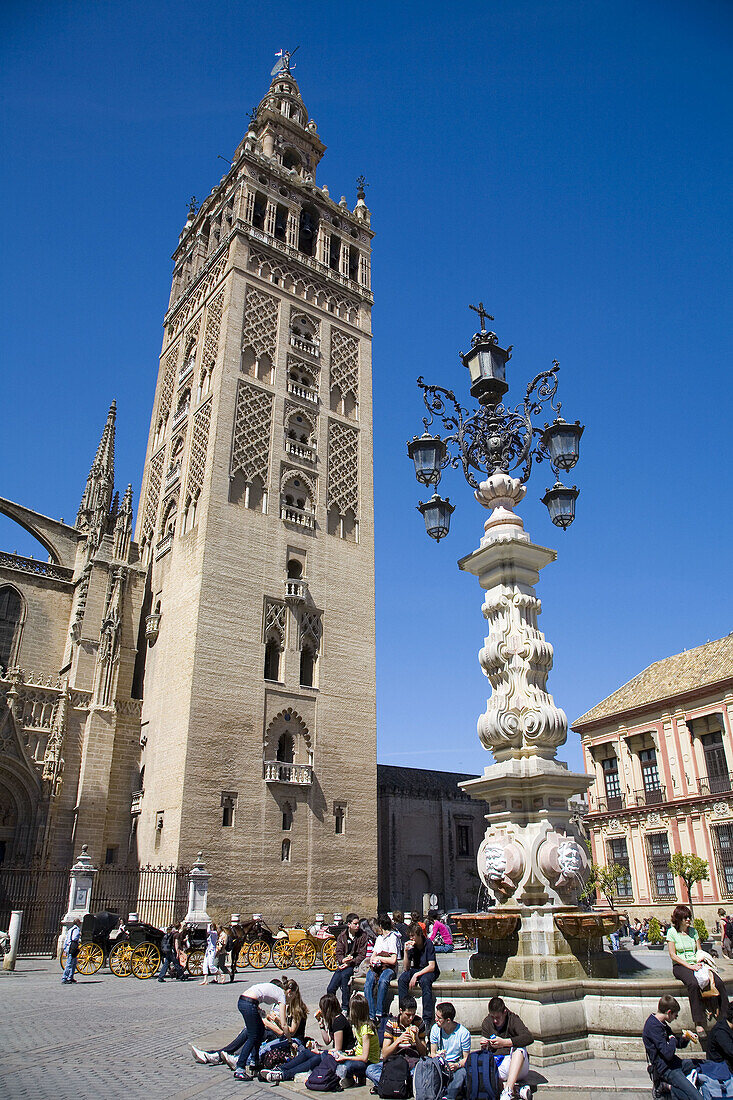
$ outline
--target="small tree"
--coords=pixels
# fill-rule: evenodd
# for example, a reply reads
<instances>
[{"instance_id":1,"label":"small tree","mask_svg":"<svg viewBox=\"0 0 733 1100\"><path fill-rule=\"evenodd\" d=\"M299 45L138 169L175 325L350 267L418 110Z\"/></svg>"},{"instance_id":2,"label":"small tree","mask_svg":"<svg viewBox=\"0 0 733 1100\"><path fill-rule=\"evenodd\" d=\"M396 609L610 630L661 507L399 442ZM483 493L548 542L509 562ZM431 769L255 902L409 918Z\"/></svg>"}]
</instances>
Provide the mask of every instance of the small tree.
<instances>
[{"instance_id":1,"label":"small tree","mask_svg":"<svg viewBox=\"0 0 733 1100\"><path fill-rule=\"evenodd\" d=\"M707 926L702 918L699 917L694 920L694 926L698 934L699 938L701 944L707 941L709 937Z\"/></svg>"},{"instance_id":2,"label":"small tree","mask_svg":"<svg viewBox=\"0 0 733 1100\"><path fill-rule=\"evenodd\" d=\"M675 853L671 858L668 865L673 874L681 878L685 885L687 894L688 904L692 913L693 909L691 894L692 887L699 882L709 880L709 866L708 861L692 854Z\"/></svg>"},{"instance_id":3,"label":"small tree","mask_svg":"<svg viewBox=\"0 0 733 1100\"><path fill-rule=\"evenodd\" d=\"M628 871L621 865L616 863L606 866L592 863L589 878L581 897L592 900L596 891L604 896L611 909L616 909L614 904L617 885L618 881L627 877Z\"/></svg>"},{"instance_id":4,"label":"small tree","mask_svg":"<svg viewBox=\"0 0 733 1100\"><path fill-rule=\"evenodd\" d=\"M650 920L647 935L647 943L653 945L657 945L664 942L664 938L662 932L660 923L657 917L653 916Z\"/></svg>"}]
</instances>

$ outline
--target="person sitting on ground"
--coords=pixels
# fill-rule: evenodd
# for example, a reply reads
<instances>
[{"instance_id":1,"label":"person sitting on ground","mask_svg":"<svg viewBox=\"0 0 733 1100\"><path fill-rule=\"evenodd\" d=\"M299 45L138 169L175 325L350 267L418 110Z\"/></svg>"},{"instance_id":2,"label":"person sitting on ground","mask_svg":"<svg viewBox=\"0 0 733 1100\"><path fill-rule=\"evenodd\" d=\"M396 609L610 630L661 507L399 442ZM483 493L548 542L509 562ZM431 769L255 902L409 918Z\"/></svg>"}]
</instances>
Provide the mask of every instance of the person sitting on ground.
<instances>
[{"instance_id":1,"label":"person sitting on ground","mask_svg":"<svg viewBox=\"0 0 733 1100\"><path fill-rule=\"evenodd\" d=\"M348 1087L353 1084L364 1085L368 1066L377 1064L379 1060L379 1042L376 1030L370 1018L368 1002L362 993L355 993L351 999L349 1011L349 1019L355 1040L355 1047L352 1055L347 1051L334 1051L333 1056L337 1063L337 1073L343 1084Z\"/></svg>"},{"instance_id":2,"label":"person sitting on ground","mask_svg":"<svg viewBox=\"0 0 733 1100\"><path fill-rule=\"evenodd\" d=\"M309 1011L302 998L297 982L285 976L282 981L286 999L286 1023L283 1027L279 1018L279 1011L276 1007L267 1014L264 1021L265 1037L260 1049L260 1057L265 1051L287 1049L291 1043L296 1044L299 1053L305 1043L305 1031Z\"/></svg>"},{"instance_id":3,"label":"person sitting on ground","mask_svg":"<svg viewBox=\"0 0 733 1100\"><path fill-rule=\"evenodd\" d=\"M729 1005L726 1016L721 1015L711 1030L708 1034L706 1052L708 1060L716 1062L725 1062L733 1074L733 1008Z\"/></svg>"},{"instance_id":4,"label":"person sitting on ground","mask_svg":"<svg viewBox=\"0 0 733 1100\"><path fill-rule=\"evenodd\" d=\"M433 909L428 912L428 937L434 945L436 953L448 953L453 951L453 940L451 931L447 924L440 920L438 910Z\"/></svg>"},{"instance_id":5,"label":"person sitting on ground","mask_svg":"<svg viewBox=\"0 0 733 1100\"><path fill-rule=\"evenodd\" d=\"M353 1050L355 1045L353 1030L349 1021L340 1010L337 996L327 993L320 999L319 1006L314 1017L320 1028L321 1042L310 1042L299 1050L299 1052L276 1069L260 1071L260 1079L272 1083L282 1080L293 1080L298 1073L310 1073L321 1062L324 1053Z\"/></svg>"},{"instance_id":6,"label":"person sitting on ground","mask_svg":"<svg viewBox=\"0 0 733 1100\"><path fill-rule=\"evenodd\" d=\"M378 1024L382 1016L390 982L395 977L398 957L396 932L394 932L391 918L384 914L377 917L375 923L378 931L369 960L369 968L365 979L364 992L368 1003L370 1018Z\"/></svg>"},{"instance_id":7,"label":"person sitting on ground","mask_svg":"<svg viewBox=\"0 0 733 1100\"><path fill-rule=\"evenodd\" d=\"M692 1032L683 1032L679 1039L673 1034L670 1026L679 1014L680 1006L676 999L667 993L660 998L657 1011L649 1016L645 1023L642 1036L644 1045L655 1082L666 1082L670 1086L672 1100L701 1100L701 1094L686 1077L695 1066L689 1059L681 1060L676 1054L677 1048L684 1048L694 1036Z\"/></svg>"},{"instance_id":8,"label":"person sitting on ground","mask_svg":"<svg viewBox=\"0 0 733 1100\"><path fill-rule=\"evenodd\" d=\"M217 1050L205 1051L190 1044L194 1059L199 1063L213 1065L224 1063L235 1071L235 1078L242 1080L251 1080L259 1071L260 1046L266 1033L259 1007L264 1004L277 1004L280 1024L284 1029L287 1025L286 1004L286 997L281 979L274 979L270 982L257 983L248 987L239 997L237 1007L243 1018L244 1026L238 1035L226 1046ZM250 1072L246 1067L251 1054L253 1056L255 1072ZM233 1057L238 1052L238 1058Z\"/></svg>"},{"instance_id":9,"label":"person sitting on ground","mask_svg":"<svg viewBox=\"0 0 733 1100\"><path fill-rule=\"evenodd\" d=\"M484 1019L481 1026L481 1048L505 1056L496 1062L499 1075L504 1084L501 1100L510 1100L518 1094L522 1100L531 1100L531 1091L528 1085L522 1085L517 1091L517 1082L526 1080L529 1069L529 1060L527 1048L534 1041L534 1037L519 1016L508 1009L502 998L495 996L488 1003L488 1014Z\"/></svg>"},{"instance_id":10,"label":"person sitting on ground","mask_svg":"<svg viewBox=\"0 0 733 1100\"><path fill-rule=\"evenodd\" d=\"M696 974L704 964L696 958L700 947L699 935L692 922L692 914L688 906L682 904L676 906L672 913L672 925L669 929L666 936L669 954L673 963L673 975L686 986L693 1020L699 1036L705 1035L706 1014L701 989ZM728 1005L727 992L721 978L710 967L710 981L717 991L720 999L720 1015L724 1017L727 1013Z\"/></svg>"},{"instance_id":11,"label":"person sitting on ground","mask_svg":"<svg viewBox=\"0 0 733 1100\"><path fill-rule=\"evenodd\" d=\"M465 1090L466 1074L465 1067L471 1047L471 1034L465 1026L456 1022L456 1008L451 1002L446 1001L438 1004L435 1010L435 1022L430 1030L430 1056L444 1058L446 1063L452 1074L451 1079L444 1092L444 1100L453 1100Z\"/></svg>"},{"instance_id":12,"label":"person sitting on ground","mask_svg":"<svg viewBox=\"0 0 733 1100\"><path fill-rule=\"evenodd\" d=\"M340 989L342 1010L348 1013L350 994L350 982L355 971L366 958L367 948L367 935L361 930L359 916L355 913L348 913L346 920L346 927L337 937L335 950L337 967L330 980L327 989L327 993L334 994Z\"/></svg>"},{"instance_id":13,"label":"person sitting on ground","mask_svg":"<svg viewBox=\"0 0 733 1100\"><path fill-rule=\"evenodd\" d=\"M375 1087L380 1079L384 1061L392 1055L401 1053L406 1059L412 1072L418 1061L428 1053L425 1024L417 1012L417 1000L412 996L407 996L401 1000L399 1012L396 1016L390 1016L385 1024L381 1053L381 1061L367 1067L366 1075Z\"/></svg>"},{"instance_id":14,"label":"person sitting on ground","mask_svg":"<svg viewBox=\"0 0 733 1100\"><path fill-rule=\"evenodd\" d=\"M437 963L434 944L425 935L420 924L413 924L410 930L411 938L405 946L404 957L404 970L398 981L398 993L400 1002L419 984L422 996L422 1015L427 1029L432 1026L434 1015L434 998L432 987L440 973Z\"/></svg>"}]
</instances>

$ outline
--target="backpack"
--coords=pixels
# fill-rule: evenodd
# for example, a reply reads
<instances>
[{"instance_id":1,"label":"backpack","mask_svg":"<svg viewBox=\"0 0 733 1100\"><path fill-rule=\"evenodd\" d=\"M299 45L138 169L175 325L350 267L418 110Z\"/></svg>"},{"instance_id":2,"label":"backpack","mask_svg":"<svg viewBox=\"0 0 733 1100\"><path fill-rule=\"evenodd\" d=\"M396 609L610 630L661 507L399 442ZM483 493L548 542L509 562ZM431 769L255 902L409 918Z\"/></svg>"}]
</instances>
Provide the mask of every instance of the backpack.
<instances>
[{"instance_id":1,"label":"backpack","mask_svg":"<svg viewBox=\"0 0 733 1100\"><path fill-rule=\"evenodd\" d=\"M723 936L733 941L733 918L726 916L723 922Z\"/></svg>"},{"instance_id":2,"label":"backpack","mask_svg":"<svg viewBox=\"0 0 733 1100\"><path fill-rule=\"evenodd\" d=\"M413 1080L414 1096L415 1100L441 1100L444 1094L445 1088L450 1081L451 1075L445 1062L441 1058L422 1057L416 1065Z\"/></svg>"},{"instance_id":3,"label":"backpack","mask_svg":"<svg viewBox=\"0 0 733 1100\"><path fill-rule=\"evenodd\" d=\"M393 1054L384 1061L381 1076L377 1085L377 1092L381 1100L405 1100L412 1096L412 1079L409 1064L405 1056L400 1054Z\"/></svg>"},{"instance_id":4,"label":"backpack","mask_svg":"<svg viewBox=\"0 0 733 1100\"><path fill-rule=\"evenodd\" d=\"M305 1082L306 1088L313 1091L340 1091L340 1080L336 1071L337 1063L331 1055L326 1053L322 1057L320 1063L314 1067Z\"/></svg>"},{"instance_id":5,"label":"backpack","mask_svg":"<svg viewBox=\"0 0 733 1100\"><path fill-rule=\"evenodd\" d=\"M697 1086L703 1097L703 1100L721 1100L721 1098L728 1098L733 1097L733 1079L721 1080L705 1076L701 1074L698 1077Z\"/></svg>"},{"instance_id":6,"label":"backpack","mask_svg":"<svg viewBox=\"0 0 733 1100\"><path fill-rule=\"evenodd\" d=\"M467 1100L497 1100L501 1094L503 1087L499 1077L495 1055L490 1051L476 1051L469 1054L466 1064L466 1092Z\"/></svg>"}]
</instances>

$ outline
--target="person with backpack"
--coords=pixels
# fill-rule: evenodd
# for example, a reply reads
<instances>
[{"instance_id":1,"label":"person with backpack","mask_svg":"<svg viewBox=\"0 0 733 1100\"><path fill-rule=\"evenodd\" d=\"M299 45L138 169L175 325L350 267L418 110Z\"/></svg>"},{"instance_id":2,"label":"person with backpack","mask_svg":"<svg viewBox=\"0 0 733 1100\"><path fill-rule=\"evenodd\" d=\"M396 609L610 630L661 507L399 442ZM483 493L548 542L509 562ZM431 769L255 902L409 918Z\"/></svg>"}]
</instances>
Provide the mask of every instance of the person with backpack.
<instances>
[{"instance_id":1,"label":"person with backpack","mask_svg":"<svg viewBox=\"0 0 733 1100\"><path fill-rule=\"evenodd\" d=\"M337 1064L336 1072L341 1081L348 1084L355 1083L361 1085L365 1084L367 1067L379 1062L379 1042L376 1030L370 1018L369 1005L363 993L355 993L351 999L349 1013L349 1019L355 1040L355 1049L351 1054L347 1051L336 1051L333 1056Z\"/></svg>"},{"instance_id":2,"label":"person with backpack","mask_svg":"<svg viewBox=\"0 0 733 1100\"><path fill-rule=\"evenodd\" d=\"M488 1005L488 1014L482 1022L481 1031L481 1048L502 1057L497 1057L497 1067L500 1079L504 1082L501 1100L511 1100L517 1095L523 1100L531 1100L531 1089L526 1083L517 1089L517 1082L526 1080L529 1069L529 1060L527 1048L534 1040L533 1035L518 1015L509 1010L502 998L497 996L491 999Z\"/></svg>"},{"instance_id":3,"label":"person with backpack","mask_svg":"<svg viewBox=\"0 0 733 1100\"><path fill-rule=\"evenodd\" d=\"M721 950L723 955L729 958L733 957L733 918L727 915L724 908L718 908L718 920L719 930L721 934Z\"/></svg>"},{"instance_id":4,"label":"person with backpack","mask_svg":"<svg viewBox=\"0 0 733 1100\"><path fill-rule=\"evenodd\" d=\"M77 964L81 937L81 918L76 918L67 931L64 942L63 949L66 952L67 960L63 975L61 980L62 984L76 984L76 980L74 976Z\"/></svg>"},{"instance_id":5,"label":"person with backpack","mask_svg":"<svg viewBox=\"0 0 733 1100\"><path fill-rule=\"evenodd\" d=\"M438 1057L443 1060L451 1074L451 1080L442 1094L448 1100L454 1100L464 1090L466 1081L466 1071L465 1067L471 1048L471 1034L465 1026L456 1022L456 1009L452 1003L447 1001L437 1004L435 1011L435 1022L430 1030L430 1053L433 1058Z\"/></svg>"},{"instance_id":6,"label":"person with backpack","mask_svg":"<svg viewBox=\"0 0 733 1100\"><path fill-rule=\"evenodd\" d=\"M666 994L659 999L657 1011L648 1017L644 1026L642 1037L652 1075L655 1082L665 1082L670 1086L672 1100L702 1100L701 1093L688 1079L688 1075L695 1066L690 1059L680 1059L677 1055L677 1050L686 1047L695 1034L688 1032L683 1032L681 1037L674 1036L670 1025L676 1020L681 1006L673 996Z\"/></svg>"},{"instance_id":7,"label":"person with backpack","mask_svg":"<svg viewBox=\"0 0 733 1100\"><path fill-rule=\"evenodd\" d=\"M244 1026L238 1035L226 1047L216 1050L206 1051L191 1045L192 1056L200 1064L216 1065L222 1063L235 1070L235 1080L253 1080L259 1071L259 1058L260 1046L266 1034L260 1008L265 1004L276 1004L280 1023L284 1030L287 1026L287 1011L283 980L276 978L269 982L256 983L248 987L239 997L237 1007L243 1018ZM251 1054L254 1061L254 1073L250 1071L246 1066ZM238 1051L238 1059L233 1058Z\"/></svg>"},{"instance_id":8,"label":"person with backpack","mask_svg":"<svg viewBox=\"0 0 733 1100\"><path fill-rule=\"evenodd\" d=\"M412 996L407 996L401 1001L398 1015L389 1017L385 1023L381 1054L381 1061L367 1067L367 1076L384 1100L410 1096L411 1086L408 1080L419 1060L428 1054L425 1025L421 1017L417 1015L417 1000Z\"/></svg>"},{"instance_id":9,"label":"person with backpack","mask_svg":"<svg viewBox=\"0 0 733 1100\"><path fill-rule=\"evenodd\" d=\"M729 1069L733 1074L733 1007L729 1006L726 1016L719 1018L708 1034L706 1051L707 1059L711 1061L727 1064Z\"/></svg>"},{"instance_id":10,"label":"person with backpack","mask_svg":"<svg viewBox=\"0 0 733 1100\"><path fill-rule=\"evenodd\" d=\"M410 929L411 938L404 947L404 970L398 980L398 993L401 1003L419 983L422 997L422 1014L427 1030L432 1026L434 1015L434 998L432 987L440 973L437 962L434 943L426 936L421 925L415 922Z\"/></svg>"}]
</instances>

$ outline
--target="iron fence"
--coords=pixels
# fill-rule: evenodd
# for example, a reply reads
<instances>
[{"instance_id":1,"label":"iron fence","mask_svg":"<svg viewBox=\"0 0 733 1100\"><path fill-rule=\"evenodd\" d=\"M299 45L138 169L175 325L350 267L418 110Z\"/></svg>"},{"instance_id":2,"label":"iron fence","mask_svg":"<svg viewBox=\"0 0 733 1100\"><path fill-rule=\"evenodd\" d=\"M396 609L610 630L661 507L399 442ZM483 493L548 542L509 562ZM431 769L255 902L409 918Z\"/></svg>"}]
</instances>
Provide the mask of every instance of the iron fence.
<instances>
[{"instance_id":1,"label":"iron fence","mask_svg":"<svg viewBox=\"0 0 733 1100\"><path fill-rule=\"evenodd\" d=\"M117 913L126 919L131 912L138 912L141 921L162 928L184 916L187 908L189 868L185 867L154 867L149 865L141 868L102 867L94 877L91 899L91 913L106 910Z\"/></svg>"},{"instance_id":2,"label":"iron fence","mask_svg":"<svg viewBox=\"0 0 733 1100\"><path fill-rule=\"evenodd\" d=\"M7 930L12 910L23 910L23 919L18 953L22 955L37 955L54 954L63 916L66 910L69 890L69 869L65 866L44 867L1 865L0 870L0 928Z\"/></svg>"}]
</instances>

